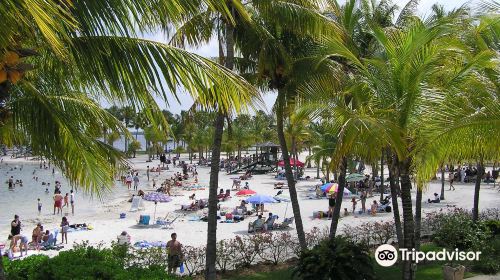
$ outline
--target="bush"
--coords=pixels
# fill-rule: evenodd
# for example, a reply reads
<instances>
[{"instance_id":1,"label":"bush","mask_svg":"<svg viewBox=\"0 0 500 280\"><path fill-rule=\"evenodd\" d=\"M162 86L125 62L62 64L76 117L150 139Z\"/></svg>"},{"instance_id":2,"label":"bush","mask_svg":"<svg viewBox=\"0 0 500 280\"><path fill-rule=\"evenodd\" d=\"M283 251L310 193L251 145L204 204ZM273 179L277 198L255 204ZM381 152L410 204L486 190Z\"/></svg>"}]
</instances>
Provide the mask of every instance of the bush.
<instances>
[{"instance_id":1,"label":"bush","mask_svg":"<svg viewBox=\"0 0 500 280\"><path fill-rule=\"evenodd\" d=\"M154 250L137 250L124 246L113 244L111 249L104 249L100 246L94 247L90 246L86 243L77 245L71 250L61 252L56 256L52 258L42 255L33 255L22 260L8 261L5 264L5 271L8 279L108 279L118 280L135 279L174 279L177 277L168 275L165 270L166 266L166 261L161 258L165 250L156 249Z\"/></svg>"},{"instance_id":2,"label":"bush","mask_svg":"<svg viewBox=\"0 0 500 280\"><path fill-rule=\"evenodd\" d=\"M490 231L493 235L500 235L500 221L498 220L488 220L484 222L484 224Z\"/></svg>"},{"instance_id":3,"label":"bush","mask_svg":"<svg viewBox=\"0 0 500 280\"><path fill-rule=\"evenodd\" d=\"M496 237L491 240L488 244L488 246L484 246L481 250L482 254L480 255L480 259L473 264L472 269L475 271L487 274L497 274L500 270L500 237Z\"/></svg>"},{"instance_id":4,"label":"bush","mask_svg":"<svg viewBox=\"0 0 500 280\"><path fill-rule=\"evenodd\" d=\"M350 279L354 280L358 279L362 279L366 280L375 279L373 267L373 261L369 254L368 248L364 245L357 244L343 237L338 237L333 240L328 239L321 242L311 250L307 250L300 255L299 261L294 273L303 279Z\"/></svg>"},{"instance_id":5,"label":"bush","mask_svg":"<svg viewBox=\"0 0 500 280\"><path fill-rule=\"evenodd\" d=\"M33 255L22 259L24 260L19 260L9 261L8 258L3 258L4 262L4 267L6 274L7 279L15 280L26 279L34 279L37 272L43 263L45 263L50 257L43 255Z\"/></svg>"},{"instance_id":6,"label":"bush","mask_svg":"<svg viewBox=\"0 0 500 280\"><path fill-rule=\"evenodd\" d=\"M483 222L474 222L469 212L459 209L455 209L454 211L441 213L437 214L432 218L433 222L434 240L438 245L451 249L468 250L483 245L485 241L491 237L491 235L488 229Z\"/></svg>"}]
</instances>

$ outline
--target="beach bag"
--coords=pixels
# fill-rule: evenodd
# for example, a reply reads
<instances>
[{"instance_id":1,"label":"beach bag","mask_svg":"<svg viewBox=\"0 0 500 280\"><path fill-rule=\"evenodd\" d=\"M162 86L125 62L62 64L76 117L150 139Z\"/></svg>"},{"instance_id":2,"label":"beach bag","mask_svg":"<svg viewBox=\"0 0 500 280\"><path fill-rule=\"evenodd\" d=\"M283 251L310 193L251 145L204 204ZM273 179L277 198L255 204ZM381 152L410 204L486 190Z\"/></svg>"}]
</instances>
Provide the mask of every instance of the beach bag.
<instances>
[{"instance_id":1,"label":"beach bag","mask_svg":"<svg viewBox=\"0 0 500 280\"><path fill-rule=\"evenodd\" d=\"M182 262L180 265L180 273L184 273L184 265Z\"/></svg>"},{"instance_id":2,"label":"beach bag","mask_svg":"<svg viewBox=\"0 0 500 280\"><path fill-rule=\"evenodd\" d=\"M386 206L385 211L387 212L391 212L392 210L391 206Z\"/></svg>"},{"instance_id":3,"label":"beach bag","mask_svg":"<svg viewBox=\"0 0 500 280\"><path fill-rule=\"evenodd\" d=\"M230 220L233 219L233 215L231 213L227 213L225 216L226 218L226 220Z\"/></svg>"}]
</instances>

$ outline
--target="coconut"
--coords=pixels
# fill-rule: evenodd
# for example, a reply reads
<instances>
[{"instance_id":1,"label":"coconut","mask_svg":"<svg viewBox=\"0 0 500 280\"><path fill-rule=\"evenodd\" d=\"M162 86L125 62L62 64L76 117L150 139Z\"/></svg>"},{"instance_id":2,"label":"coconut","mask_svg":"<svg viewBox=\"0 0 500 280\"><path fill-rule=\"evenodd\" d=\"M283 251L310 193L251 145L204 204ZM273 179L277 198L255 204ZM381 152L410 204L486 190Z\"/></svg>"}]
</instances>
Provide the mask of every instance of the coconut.
<instances>
[{"instance_id":1,"label":"coconut","mask_svg":"<svg viewBox=\"0 0 500 280\"><path fill-rule=\"evenodd\" d=\"M19 56L16 52L8 51L7 51L4 57L4 61L7 65L12 66L16 65L19 61Z\"/></svg>"},{"instance_id":2,"label":"coconut","mask_svg":"<svg viewBox=\"0 0 500 280\"><path fill-rule=\"evenodd\" d=\"M7 79L7 72L3 69L1 70L0 71L0 84L6 81Z\"/></svg>"},{"instance_id":3,"label":"coconut","mask_svg":"<svg viewBox=\"0 0 500 280\"><path fill-rule=\"evenodd\" d=\"M18 71L14 70L15 71L11 71L8 73L9 79L13 84L17 83L22 77L22 73Z\"/></svg>"}]
</instances>

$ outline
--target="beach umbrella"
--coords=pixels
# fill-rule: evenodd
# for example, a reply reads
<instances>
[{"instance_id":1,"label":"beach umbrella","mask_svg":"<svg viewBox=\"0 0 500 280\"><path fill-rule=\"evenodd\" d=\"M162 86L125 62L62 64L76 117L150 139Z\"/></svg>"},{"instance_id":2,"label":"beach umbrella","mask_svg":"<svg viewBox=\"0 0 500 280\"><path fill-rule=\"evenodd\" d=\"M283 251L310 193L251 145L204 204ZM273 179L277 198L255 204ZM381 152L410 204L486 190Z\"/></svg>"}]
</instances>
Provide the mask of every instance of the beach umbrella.
<instances>
[{"instance_id":1,"label":"beach umbrella","mask_svg":"<svg viewBox=\"0 0 500 280\"><path fill-rule=\"evenodd\" d=\"M294 160L293 158L290 158L290 165L293 166L304 167L304 163L298 160ZM284 166L284 162L283 160L278 162L278 166Z\"/></svg>"},{"instance_id":2,"label":"beach umbrella","mask_svg":"<svg viewBox=\"0 0 500 280\"><path fill-rule=\"evenodd\" d=\"M353 173L346 176L346 181L349 182L356 182L364 180L366 177L362 174L357 173Z\"/></svg>"},{"instance_id":3,"label":"beach umbrella","mask_svg":"<svg viewBox=\"0 0 500 280\"><path fill-rule=\"evenodd\" d=\"M329 192L330 190L333 186L337 186L337 184L333 183L327 183L323 185L320 188L322 192Z\"/></svg>"},{"instance_id":4,"label":"beach umbrella","mask_svg":"<svg viewBox=\"0 0 500 280\"><path fill-rule=\"evenodd\" d=\"M244 196L256 194L256 192L252 190L248 189L243 189L236 193L237 196Z\"/></svg>"},{"instance_id":5,"label":"beach umbrella","mask_svg":"<svg viewBox=\"0 0 500 280\"><path fill-rule=\"evenodd\" d=\"M277 201L272 197L268 195L256 194L244 200L248 203L257 204L276 203Z\"/></svg>"},{"instance_id":6,"label":"beach umbrella","mask_svg":"<svg viewBox=\"0 0 500 280\"><path fill-rule=\"evenodd\" d=\"M155 204L154 216L153 220L155 220L156 213L157 207L157 203L159 202L164 203L172 201L172 198L169 196L165 194L156 192L150 192L144 196L144 200L151 201L153 201Z\"/></svg>"},{"instance_id":7,"label":"beach umbrella","mask_svg":"<svg viewBox=\"0 0 500 280\"><path fill-rule=\"evenodd\" d=\"M346 188L344 188L343 193L344 196L348 196L352 194L351 191ZM327 192L330 193L336 193L338 190L338 186L337 186L330 188L331 189Z\"/></svg>"}]
</instances>

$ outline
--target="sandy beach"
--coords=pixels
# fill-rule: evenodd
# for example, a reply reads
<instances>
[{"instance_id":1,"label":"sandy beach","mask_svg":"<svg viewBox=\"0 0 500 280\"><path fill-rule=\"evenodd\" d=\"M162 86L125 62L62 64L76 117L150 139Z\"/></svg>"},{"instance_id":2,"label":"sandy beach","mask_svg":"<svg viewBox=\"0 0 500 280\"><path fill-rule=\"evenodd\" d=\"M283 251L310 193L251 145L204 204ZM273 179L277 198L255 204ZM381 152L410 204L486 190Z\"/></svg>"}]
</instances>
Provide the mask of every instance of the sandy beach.
<instances>
[{"instance_id":1,"label":"sandy beach","mask_svg":"<svg viewBox=\"0 0 500 280\"><path fill-rule=\"evenodd\" d=\"M194 216L202 214L207 209L194 213L180 211L181 205L190 204L189 196L193 191L174 190L173 201L166 203L157 203L156 212L154 202L144 201L145 209L137 212L129 212L131 205L128 201L135 192L126 188L119 180L109 191L100 198L90 196L80 189L76 189L75 215L71 214L71 210L65 207L63 211L71 224L92 224L93 230L70 232L68 236L69 242L63 250L70 249L75 242L80 243L86 240L93 244L103 243L108 246L124 229L131 235L132 243L140 240L155 241L167 241L172 232L177 232L180 243L196 246L206 244L207 222L191 221ZM29 236L37 222L41 222L46 229L52 230L58 227L61 221L61 215L53 215L52 196L56 179L62 181L62 194L68 193L71 188L57 169L52 173L52 168L40 169L40 162L32 159L12 159L3 156L0 171L3 179L0 194L1 211L0 212L0 243L7 243L7 237L10 230L9 224L15 214L19 215L22 222L22 234ZM310 189L320 182L315 179L299 181L297 185L302 217L305 229L309 230L315 227L323 228L329 226L331 221L326 219L320 220L311 218L313 211L327 210L329 202L325 199L310 199L306 196L311 193ZM472 209L474 184L465 184L455 183L456 191L448 191L448 181L445 194L446 200L436 204L423 203L423 216L428 212L440 210L451 205L467 209ZM147 192L153 191L153 178L157 179L157 186L165 179L182 170L178 167L159 173L150 172L150 181L147 180L146 166L157 166L160 161L146 162L147 157L142 155L130 160L134 169L138 170L140 177L139 188ZM273 173L262 175L255 175L248 181L250 188L258 193L274 196L278 190L274 189L274 183L278 182ZM250 217L239 223L218 223L218 239L232 238L236 235L247 234L248 221L253 221L256 217ZM483 184L480 195L480 209L499 207L500 203L500 192L496 189L492 189L492 184ZM151 219L167 216L169 220L177 217L172 229L166 229L147 227L136 227L140 215L150 215ZM368 215L350 215L341 218L339 228L346 224L353 225L368 221L393 220L393 213L379 213L375 217ZM208 198L209 167L197 167L199 184L208 188L196 191L196 198ZM283 220L286 210L286 217L292 217L291 204L283 203L266 204L265 209L279 216L278 222ZM433 197L433 193L440 192L441 185L439 181L429 183L423 194L424 200ZM227 189L231 188L233 178L238 176L220 172L219 188ZM236 197L232 191L233 198L221 203L222 208L233 208L238 205L244 197ZM13 190L8 190L6 180L10 177L23 180L23 186L18 186ZM316 168L306 169L306 176L315 177ZM41 215L37 210L37 198L41 199L43 205ZM350 199L343 199L343 207L351 209ZM380 199L378 194L367 200L367 207L376 199ZM50 183L49 194L44 193L46 186L42 182ZM43 254L56 254L58 251L44 251ZM126 219L120 219L120 213L126 213ZM30 250L28 255L38 253ZM39 177L37 182L32 177ZM282 193L287 194L286 188ZM362 207L359 202L357 208Z\"/></svg>"}]
</instances>

